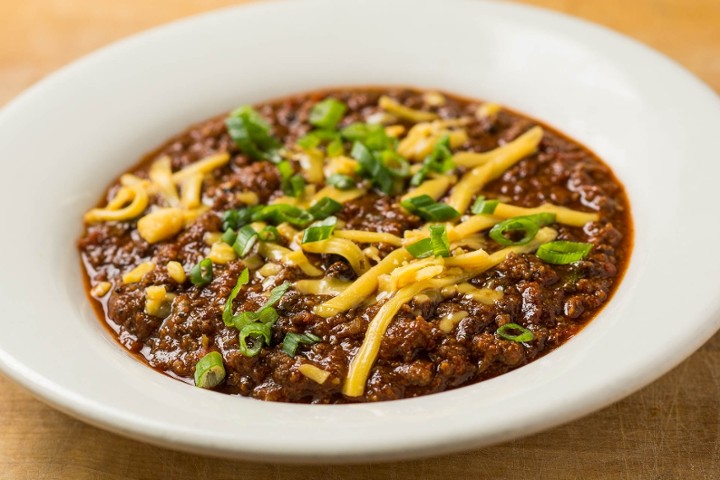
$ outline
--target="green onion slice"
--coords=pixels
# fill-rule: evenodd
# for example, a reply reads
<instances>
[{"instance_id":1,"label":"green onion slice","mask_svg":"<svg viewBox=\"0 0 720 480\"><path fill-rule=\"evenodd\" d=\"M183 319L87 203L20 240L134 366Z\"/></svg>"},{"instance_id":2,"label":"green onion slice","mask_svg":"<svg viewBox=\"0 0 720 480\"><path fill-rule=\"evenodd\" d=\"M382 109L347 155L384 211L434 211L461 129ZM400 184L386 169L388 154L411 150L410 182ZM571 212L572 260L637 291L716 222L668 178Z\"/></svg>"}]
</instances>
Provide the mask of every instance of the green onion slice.
<instances>
[{"instance_id":1,"label":"green onion slice","mask_svg":"<svg viewBox=\"0 0 720 480\"><path fill-rule=\"evenodd\" d=\"M539 214L510 218L495 225L489 232L489 236L498 243L504 246L511 246L524 245L530 242L535 236L541 227L555 222L555 214L548 213ZM519 240L512 240L508 235L516 235L519 231L523 235Z\"/></svg>"},{"instance_id":2,"label":"green onion slice","mask_svg":"<svg viewBox=\"0 0 720 480\"><path fill-rule=\"evenodd\" d=\"M446 173L456 167L452 159L452 153L450 149L449 137L446 133L437 141L431 153L424 159L421 167L413 176L410 181L411 186L419 186L424 180L430 172Z\"/></svg>"},{"instance_id":3,"label":"green onion slice","mask_svg":"<svg viewBox=\"0 0 720 480\"><path fill-rule=\"evenodd\" d=\"M222 218L223 222L222 230L226 231L230 229L235 230L252 221L253 214L262 207L256 206L247 207L236 210L229 210L224 213Z\"/></svg>"},{"instance_id":4,"label":"green onion slice","mask_svg":"<svg viewBox=\"0 0 720 480\"><path fill-rule=\"evenodd\" d=\"M195 367L194 378L195 384L197 387L209 389L218 386L224 379L226 374L223 362L222 356L218 351L213 351L203 356L197 363Z\"/></svg>"},{"instance_id":5,"label":"green onion slice","mask_svg":"<svg viewBox=\"0 0 720 480\"><path fill-rule=\"evenodd\" d=\"M315 104L310 113L309 122L316 127L328 129L334 129L342 119L347 108L343 102L333 98L328 98L316 104Z\"/></svg>"},{"instance_id":6,"label":"green onion slice","mask_svg":"<svg viewBox=\"0 0 720 480\"><path fill-rule=\"evenodd\" d=\"M410 212L421 217L425 220L434 221L442 221L453 220L461 215L452 207L444 203L437 202L428 195L421 195L419 196L410 198L401 202L401 205Z\"/></svg>"},{"instance_id":7,"label":"green onion slice","mask_svg":"<svg viewBox=\"0 0 720 480\"><path fill-rule=\"evenodd\" d=\"M329 143L326 148L326 153L328 157L335 157L340 156L345 154L344 144L340 138L336 138Z\"/></svg>"},{"instance_id":8,"label":"green onion slice","mask_svg":"<svg viewBox=\"0 0 720 480\"><path fill-rule=\"evenodd\" d=\"M361 142L367 146L370 150L382 150L394 148L397 140L387 135L383 126L377 124L357 123L353 123L342 129L341 134L345 139L354 142Z\"/></svg>"},{"instance_id":9,"label":"green onion slice","mask_svg":"<svg viewBox=\"0 0 720 480\"><path fill-rule=\"evenodd\" d=\"M254 211L252 215L252 221L267 221L277 225L284 222L289 223L294 226L305 227L314 220L311 214L304 210L292 205L279 203L262 207Z\"/></svg>"},{"instance_id":10,"label":"green onion slice","mask_svg":"<svg viewBox=\"0 0 720 480\"><path fill-rule=\"evenodd\" d=\"M337 218L334 216L330 216L324 220L314 223L303 232L302 244L310 243L329 239L337 223Z\"/></svg>"},{"instance_id":11,"label":"green onion slice","mask_svg":"<svg viewBox=\"0 0 720 480\"><path fill-rule=\"evenodd\" d=\"M269 225L263 228L259 233L258 231L258 237L261 241L266 242L276 242L280 238L280 234L278 230L275 226Z\"/></svg>"},{"instance_id":12,"label":"green onion slice","mask_svg":"<svg viewBox=\"0 0 720 480\"><path fill-rule=\"evenodd\" d=\"M239 257L243 258L248 254L257 240L258 234L250 225L246 225L238 230L235 242L234 241L233 248Z\"/></svg>"},{"instance_id":13,"label":"green onion slice","mask_svg":"<svg viewBox=\"0 0 720 480\"><path fill-rule=\"evenodd\" d=\"M588 255L594 245L591 243L565 241L555 241L541 245L535 254L542 260L548 263L562 265L573 263L583 259Z\"/></svg>"},{"instance_id":14,"label":"green onion slice","mask_svg":"<svg viewBox=\"0 0 720 480\"><path fill-rule=\"evenodd\" d=\"M271 340L271 325L264 323L249 323L241 328L238 336L239 344L239 352L246 357L252 357L257 355L261 350L264 343L270 344ZM252 344L250 347L247 342L248 338L252 339Z\"/></svg>"},{"instance_id":15,"label":"green onion slice","mask_svg":"<svg viewBox=\"0 0 720 480\"><path fill-rule=\"evenodd\" d=\"M287 291L292 285L290 282L284 282L284 283L272 289L268 298L267 302L261 308L258 312L260 312L265 309L272 307L280 301Z\"/></svg>"},{"instance_id":16,"label":"green onion slice","mask_svg":"<svg viewBox=\"0 0 720 480\"><path fill-rule=\"evenodd\" d=\"M342 204L333 199L329 197L323 197L309 208L307 210L315 219L320 220L324 219L338 212L343 208Z\"/></svg>"},{"instance_id":17,"label":"green onion slice","mask_svg":"<svg viewBox=\"0 0 720 480\"><path fill-rule=\"evenodd\" d=\"M446 257L450 255L449 246L449 241L446 229L444 225L430 225L430 237L426 238L407 246L406 249L416 258L425 258L432 255Z\"/></svg>"},{"instance_id":18,"label":"green onion slice","mask_svg":"<svg viewBox=\"0 0 720 480\"><path fill-rule=\"evenodd\" d=\"M274 163L279 163L281 159L279 152L281 144L271 133L270 125L249 105L245 105L233 111L226 120L226 126L231 137L237 146L244 153L256 160L268 160Z\"/></svg>"},{"instance_id":19,"label":"green onion slice","mask_svg":"<svg viewBox=\"0 0 720 480\"><path fill-rule=\"evenodd\" d=\"M356 186L355 180L351 177L346 175L340 174L332 174L326 179L326 183L340 190L350 190Z\"/></svg>"},{"instance_id":20,"label":"green onion slice","mask_svg":"<svg viewBox=\"0 0 720 480\"><path fill-rule=\"evenodd\" d=\"M295 198L302 196L305 190L305 181L301 174L296 174L292 166L289 161L284 160L276 164L281 175L281 187L284 194Z\"/></svg>"},{"instance_id":21,"label":"green onion slice","mask_svg":"<svg viewBox=\"0 0 720 480\"><path fill-rule=\"evenodd\" d=\"M224 232L221 237L221 240L225 243L231 246L234 244L237 238L237 232L232 229L228 228Z\"/></svg>"},{"instance_id":22,"label":"green onion slice","mask_svg":"<svg viewBox=\"0 0 720 480\"><path fill-rule=\"evenodd\" d=\"M311 333L300 334L294 333L287 333L282 344L282 350L291 357L295 356L299 344L311 345L321 341L321 338Z\"/></svg>"},{"instance_id":23,"label":"green onion slice","mask_svg":"<svg viewBox=\"0 0 720 480\"><path fill-rule=\"evenodd\" d=\"M517 324L513 323L508 323L498 328L496 332L498 335L505 339L516 342L527 342L532 341L535 337L533 333L529 330Z\"/></svg>"},{"instance_id":24,"label":"green onion slice","mask_svg":"<svg viewBox=\"0 0 720 480\"><path fill-rule=\"evenodd\" d=\"M249 269L245 268L241 273L235 285L225 303L223 310L222 318L225 325L229 326L233 325L233 302L237 296L241 288L249 282Z\"/></svg>"},{"instance_id":25,"label":"green onion slice","mask_svg":"<svg viewBox=\"0 0 720 480\"><path fill-rule=\"evenodd\" d=\"M373 185L374 185L384 193L390 195L396 190L393 175L383 163L367 146L360 142L354 142L350 155L358 161L361 175L369 179Z\"/></svg>"},{"instance_id":26,"label":"green onion slice","mask_svg":"<svg viewBox=\"0 0 720 480\"><path fill-rule=\"evenodd\" d=\"M416 258L420 259L428 257L433 255L433 247L432 242L430 238L425 238L407 246L406 249L409 252Z\"/></svg>"},{"instance_id":27,"label":"green onion slice","mask_svg":"<svg viewBox=\"0 0 720 480\"><path fill-rule=\"evenodd\" d=\"M430 237L432 243L433 253L436 256L448 257L450 255L449 246L449 241L447 231L445 225L432 225L429 227L431 236Z\"/></svg>"},{"instance_id":28,"label":"green onion slice","mask_svg":"<svg viewBox=\"0 0 720 480\"><path fill-rule=\"evenodd\" d=\"M213 267L211 259L206 258L201 261L196 265L192 269L190 273L190 279L194 286L203 286L208 284L212 281L213 277Z\"/></svg>"},{"instance_id":29,"label":"green onion slice","mask_svg":"<svg viewBox=\"0 0 720 480\"><path fill-rule=\"evenodd\" d=\"M484 196L478 196L471 208L471 212L474 214L493 214L496 208L500 201L495 199L491 200L486 200Z\"/></svg>"}]
</instances>

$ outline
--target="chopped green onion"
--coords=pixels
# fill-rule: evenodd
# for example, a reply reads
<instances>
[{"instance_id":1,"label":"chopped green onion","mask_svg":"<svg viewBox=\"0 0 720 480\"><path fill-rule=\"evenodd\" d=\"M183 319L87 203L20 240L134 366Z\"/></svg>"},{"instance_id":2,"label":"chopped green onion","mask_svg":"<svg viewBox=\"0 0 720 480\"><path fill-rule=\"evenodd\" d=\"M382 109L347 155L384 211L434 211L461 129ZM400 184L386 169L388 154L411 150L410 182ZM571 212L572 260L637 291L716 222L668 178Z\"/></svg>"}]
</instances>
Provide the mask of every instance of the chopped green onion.
<instances>
[{"instance_id":1,"label":"chopped green onion","mask_svg":"<svg viewBox=\"0 0 720 480\"><path fill-rule=\"evenodd\" d=\"M222 217L223 225L222 227L223 231L232 230L239 228L240 214L238 210L228 210L224 212Z\"/></svg>"},{"instance_id":2,"label":"chopped green onion","mask_svg":"<svg viewBox=\"0 0 720 480\"><path fill-rule=\"evenodd\" d=\"M383 192L389 195L394 193L396 189L395 184L393 180L393 176L389 170L383 163L367 146L360 142L355 142L352 147L351 156L358 161L360 168L360 173L368 179Z\"/></svg>"},{"instance_id":3,"label":"chopped green onion","mask_svg":"<svg viewBox=\"0 0 720 480\"><path fill-rule=\"evenodd\" d=\"M428 195L421 195L419 196L410 198L401 202L401 205L410 212L421 217L425 220L432 221L445 221L457 218L460 214L452 207L444 203L437 202Z\"/></svg>"},{"instance_id":4,"label":"chopped green onion","mask_svg":"<svg viewBox=\"0 0 720 480\"><path fill-rule=\"evenodd\" d=\"M321 128L334 129L343 117L347 108L343 102L333 98L328 98L316 104L315 104L310 113L309 122L313 125Z\"/></svg>"},{"instance_id":5,"label":"chopped green onion","mask_svg":"<svg viewBox=\"0 0 720 480\"><path fill-rule=\"evenodd\" d=\"M242 287L249 282L249 271L246 267L240 275L236 284L225 303L223 310L222 318L225 325L235 327L239 332L239 352L246 356L253 356L258 354L264 343L270 344L271 339L272 327L279 317L274 305L278 303L292 285L288 281L272 289L265 304L256 311L245 311L233 316L233 302ZM252 346L248 346L247 341L249 337L252 341Z\"/></svg>"},{"instance_id":6,"label":"chopped green onion","mask_svg":"<svg viewBox=\"0 0 720 480\"><path fill-rule=\"evenodd\" d=\"M450 255L449 246L449 241L446 229L444 225L430 225L430 238L426 238L407 246L406 249L416 258L425 258L432 255L446 257Z\"/></svg>"},{"instance_id":7,"label":"chopped green onion","mask_svg":"<svg viewBox=\"0 0 720 480\"><path fill-rule=\"evenodd\" d=\"M295 356L299 344L311 345L321 341L321 338L311 333L302 334L292 333L292 332L285 335L282 345L282 350L291 357Z\"/></svg>"},{"instance_id":8,"label":"chopped green onion","mask_svg":"<svg viewBox=\"0 0 720 480\"><path fill-rule=\"evenodd\" d=\"M324 219L335 213L339 211L343 208L342 204L329 197L324 197L318 201L307 210L315 219L320 220Z\"/></svg>"},{"instance_id":9,"label":"chopped green onion","mask_svg":"<svg viewBox=\"0 0 720 480\"><path fill-rule=\"evenodd\" d=\"M312 133L309 133L302 137L297 140L297 145L305 149L310 149L315 148L319 146L321 142L320 138Z\"/></svg>"},{"instance_id":10,"label":"chopped green onion","mask_svg":"<svg viewBox=\"0 0 720 480\"><path fill-rule=\"evenodd\" d=\"M299 146L305 149L310 149L319 147L323 143L338 141L342 147L342 139L340 133L334 130L316 129L302 137L296 142Z\"/></svg>"},{"instance_id":11,"label":"chopped green onion","mask_svg":"<svg viewBox=\"0 0 720 480\"><path fill-rule=\"evenodd\" d=\"M356 186L355 180L351 177L346 175L340 174L331 174L326 180L327 185L332 186L340 190L350 190Z\"/></svg>"},{"instance_id":12,"label":"chopped green onion","mask_svg":"<svg viewBox=\"0 0 720 480\"><path fill-rule=\"evenodd\" d=\"M227 228L221 237L221 240L225 243L231 246L235 243L237 236L237 232L232 229Z\"/></svg>"},{"instance_id":13,"label":"chopped green onion","mask_svg":"<svg viewBox=\"0 0 720 480\"><path fill-rule=\"evenodd\" d=\"M197 387L209 389L218 386L224 379L226 374L223 362L222 355L216 351L212 351L201 358L197 363L195 367L194 378L195 384Z\"/></svg>"},{"instance_id":14,"label":"chopped green onion","mask_svg":"<svg viewBox=\"0 0 720 480\"><path fill-rule=\"evenodd\" d=\"M314 220L312 215L306 211L295 206L287 204L278 203L273 205L264 206L254 211L252 217L252 221L268 221L277 225L281 223L286 222L295 226L304 227Z\"/></svg>"},{"instance_id":15,"label":"chopped green onion","mask_svg":"<svg viewBox=\"0 0 720 480\"><path fill-rule=\"evenodd\" d=\"M257 355L261 350L264 343L270 344L271 340L271 325L264 323L249 323L241 328L238 336L239 344L239 352L246 357L252 357ZM247 341L249 337L252 341L252 346L248 346Z\"/></svg>"},{"instance_id":16,"label":"chopped green onion","mask_svg":"<svg viewBox=\"0 0 720 480\"><path fill-rule=\"evenodd\" d=\"M280 235L278 229L274 226L268 225L263 228L259 233L258 231L258 237L261 241L266 242L275 242L279 239Z\"/></svg>"},{"instance_id":17,"label":"chopped green onion","mask_svg":"<svg viewBox=\"0 0 720 480\"><path fill-rule=\"evenodd\" d=\"M271 291L267 301L261 308L258 312L260 312L265 309L272 307L280 301L292 284L288 282L284 282L284 283L278 286L274 287Z\"/></svg>"},{"instance_id":18,"label":"chopped green onion","mask_svg":"<svg viewBox=\"0 0 720 480\"><path fill-rule=\"evenodd\" d=\"M420 259L428 257L433 254L433 247L432 242L430 238L425 238L407 246L406 249L409 252L416 258Z\"/></svg>"},{"instance_id":19,"label":"chopped green onion","mask_svg":"<svg viewBox=\"0 0 720 480\"><path fill-rule=\"evenodd\" d=\"M449 241L447 231L445 225L432 225L429 227L430 231L430 238L432 243L433 253L436 256L447 257L450 255L449 246Z\"/></svg>"},{"instance_id":20,"label":"chopped green onion","mask_svg":"<svg viewBox=\"0 0 720 480\"><path fill-rule=\"evenodd\" d=\"M474 214L493 214L496 208L500 201L495 199L491 200L486 200L484 196L479 196L475 201L471 208L471 212Z\"/></svg>"},{"instance_id":21,"label":"chopped green onion","mask_svg":"<svg viewBox=\"0 0 720 480\"><path fill-rule=\"evenodd\" d=\"M346 139L355 142L359 141L366 145L370 150L383 150L393 148L396 143L396 139L387 135L383 126L377 124L357 123L353 123L342 129L341 134Z\"/></svg>"},{"instance_id":22,"label":"chopped green onion","mask_svg":"<svg viewBox=\"0 0 720 480\"><path fill-rule=\"evenodd\" d=\"M555 214L549 213L541 213L532 215L515 217L507 219L495 225L489 232L489 236L494 240L504 246L511 246L524 245L530 242L538 232L540 227L554 223L555 219ZM513 234L517 232L522 232L523 236L518 240L514 240L508 237L508 234Z\"/></svg>"},{"instance_id":23,"label":"chopped green onion","mask_svg":"<svg viewBox=\"0 0 720 480\"><path fill-rule=\"evenodd\" d=\"M212 281L213 277L213 268L211 259L206 258L201 261L196 265L192 269L190 273L190 279L194 286L203 286L208 284Z\"/></svg>"},{"instance_id":24,"label":"chopped green onion","mask_svg":"<svg viewBox=\"0 0 720 480\"><path fill-rule=\"evenodd\" d=\"M229 326L233 325L233 301L237 296L241 288L248 283L249 279L249 271L246 267L241 273L235 285L225 303L222 316L225 325Z\"/></svg>"},{"instance_id":25,"label":"chopped green onion","mask_svg":"<svg viewBox=\"0 0 720 480\"><path fill-rule=\"evenodd\" d=\"M282 144L271 134L270 125L250 106L246 105L234 110L226 120L226 126L231 137L237 146L244 153L256 160L268 160L274 163L278 163L282 160L278 152Z\"/></svg>"},{"instance_id":26,"label":"chopped green onion","mask_svg":"<svg viewBox=\"0 0 720 480\"><path fill-rule=\"evenodd\" d=\"M535 338L533 332L517 324L513 323L508 323L498 328L496 332L498 335L505 339L516 342L527 342L531 341Z\"/></svg>"},{"instance_id":27,"label":"chopped green onion","mask_svg":"<svg viewBox=\"0 0 720 480\"><path fill-rule=\"evenodd\" d=\"M236 230L251 221L253 214L261 207L255 206L250 207L246 207L236 210L229 210L223 213L223 223L222 230L226 231L229 229Z\"/></svg>"},{"instance_id":28,"label":"chopped green onion","mask_svg":"<svg viewBox=\"0 0 720 480\"><path fill-rule=\"evenodd\" d=\"M583 259L588 255L594 245L591 243L565 241L555 241L541 245L535 254L542 260L548 263L562 265L573 263Z\"/></svg>"},{"instance_id":29,"label":"chopped green onion","mask_svg":"<svg viewBox=\"0 0 720 480\"><path fill-rule=\"evenodd\" d=\"M379 153L382 162L392 176L396 178L404 178L410 175L410 166L408 161L395 151L391 149L387 149L380 152Z\"/></svg>"},{"instance_id":30,"label":"chopped green onion","mask_svg":"<svg viewBox=\"0 0 720 480\"><path fill-rule=\"evenodd\" d=\"M429 173L433 171L439 173L446 173L454 168L455 165L452 159L452 154L450 148L449 137L446 133L437 141L431 153L424 159L421 168L412 176L410 184L416 187L421 184Z\"/></svg>"},{"instance_id":31,"label":"chopped green onion","mask_svg":"<svg viewBox=\"0 0 720 480\"><path fill-rule=\"evenodd\" d=\"M337 218L333 216L329 216L325 220L317 222L305 229L302 240L302 244L310 243L329 239L337 223Z\"/></svg>"},{"instance_id":32,"label":"chopped green onion","mask_svg":"<svg viewBox=\"0 0 720 480\"><path fill-rule=\"evenodd\" d=\"M301 174L296 174L290 162L284 160L277 164L278 169L281 175L281 179L282 191L287 195L295 198L302 196L305 190L305 181Z\"/></svg>"},{"instance_id":33,"label":"chopped green onion","mask_svg":"<svg viewBox=\"0 0 720 480\"><path fill-rule=\"evenodd\" d=\"M340 138L336 138L329 143L326 148L326 153L328 157L335 157L339 156L344 155L345 152L343 143Z\"/></svg>"},{"instance_id":34,"label":"chopped green onion","mask_svg":"<svg viewBox=\"0 0 720 480\"><path fill-rule=\"evenodd\" d=\"M233 248L239 257L243 258L249 253L256 241L258 234L250 225L246 225L238 230L236 240L233 245Z\"/></svg>"}]
</instances>

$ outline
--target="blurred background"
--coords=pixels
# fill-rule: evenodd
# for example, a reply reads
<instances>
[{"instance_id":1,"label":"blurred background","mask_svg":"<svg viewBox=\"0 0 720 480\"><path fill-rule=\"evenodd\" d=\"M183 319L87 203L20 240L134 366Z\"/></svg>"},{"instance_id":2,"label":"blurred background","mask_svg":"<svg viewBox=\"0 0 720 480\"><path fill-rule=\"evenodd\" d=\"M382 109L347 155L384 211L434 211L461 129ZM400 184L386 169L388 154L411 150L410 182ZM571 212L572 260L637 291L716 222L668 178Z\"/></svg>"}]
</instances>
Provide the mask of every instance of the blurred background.
<instances>
[{"instance_id":1,"label":"blurred background","mask_svg":"<svg viewBox=\"0 0 720 480\"><path fill-rule=\"evenodd\" d=\"M75 479L207 478L350 479L386 478L391 479L537 478L688 479L720 479L720 335L716 335L709 343L673 371L645 389L600 412L559 428L500 446L427 460L379 465L327 467L281 466L228 461L179 453L129 440L84 424L46 406L0 375L0 479L70 478ZM41 78L81 56L114 41L156 25L212 9L249 2L226 0L0 0L0 106ZM530 4L577 16L622 32L670 56L720 92L720 0L522 0L518 3Z\"/></svg>"}]
</instances>

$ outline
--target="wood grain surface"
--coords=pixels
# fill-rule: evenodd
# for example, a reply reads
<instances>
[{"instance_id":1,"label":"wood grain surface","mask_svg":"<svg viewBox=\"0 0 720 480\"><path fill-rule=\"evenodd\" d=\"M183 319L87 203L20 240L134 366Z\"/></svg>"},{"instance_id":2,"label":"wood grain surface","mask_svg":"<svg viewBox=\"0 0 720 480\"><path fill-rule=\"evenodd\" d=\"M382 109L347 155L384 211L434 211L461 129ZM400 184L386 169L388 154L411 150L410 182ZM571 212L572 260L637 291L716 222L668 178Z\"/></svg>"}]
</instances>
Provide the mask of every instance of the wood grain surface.
<instances>
[{"instance_id":1,"label":"wood grain surface","mask_svg":"<svg viewBox=\"0 0 720 480\"><path fill-rule=\"evenodd\" d=\"M673 371L645 389L604 410L559 428L506 444L460 454L410 462L355 466L289 466L230 461L185 454L140 443L94 428L49 408L0 375L0 479L119 479L266 478L289 479L456 479L475 478L512 479L546 478L551 479L599 478L624 479L720 479L720 334L713 339ZM174 19L239 2L223 0L0 0L0 105L6 102L37 80L78 57L122 37ZM578 16L623 32L671 56L716 89L720 91L720 0L525 0L529 3Z\"/></svg>"}]
</instances>

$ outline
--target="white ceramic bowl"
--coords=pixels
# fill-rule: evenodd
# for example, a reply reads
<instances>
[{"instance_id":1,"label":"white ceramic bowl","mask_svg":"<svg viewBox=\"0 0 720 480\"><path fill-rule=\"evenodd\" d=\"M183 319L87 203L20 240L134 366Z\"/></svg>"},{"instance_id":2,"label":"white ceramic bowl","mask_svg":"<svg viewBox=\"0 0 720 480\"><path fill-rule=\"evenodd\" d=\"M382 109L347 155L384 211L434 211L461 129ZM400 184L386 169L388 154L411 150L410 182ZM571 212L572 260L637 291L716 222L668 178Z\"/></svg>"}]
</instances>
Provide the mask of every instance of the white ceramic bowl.
<instances>
[{"instance_id":1,"label":"white ceramic bowl","mask_svg":"<svg viewBox=\"0 0 720 480\"><path fill-rule=\"evenodd\" d=\"M224 10L192 18L130 38L77 62L41 82L6 107L0 115L0 148L3 160L0 194L5 229L0 241L0 369L45 401L92 424L135 438L188 451L267 461L376 461L444 453L511 439L572 420L628 395L668 371L705 342L720 326L720 252L714 245L720 235L716 206L720 167L720 102L713 92L681 68L655 52L608 30L560 15L507 3L398 1L346 2L320 0L311 2L273 3ZM635 247L627 275L614 298L596 320L563 347L525 367L481 384L422 398L363 405L318 406L269 403L203 391L158 374L132 358L104 330L85 299L75 241L81 231L82 213L96 201L108 182L136 162L141 155L190 124L242 104L328 85L405 84L437 88L498 102L546 121L590 147L612 166L629 193L635 221Z\"/></svg>"}]
</instances>

